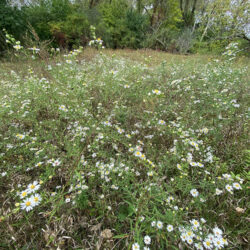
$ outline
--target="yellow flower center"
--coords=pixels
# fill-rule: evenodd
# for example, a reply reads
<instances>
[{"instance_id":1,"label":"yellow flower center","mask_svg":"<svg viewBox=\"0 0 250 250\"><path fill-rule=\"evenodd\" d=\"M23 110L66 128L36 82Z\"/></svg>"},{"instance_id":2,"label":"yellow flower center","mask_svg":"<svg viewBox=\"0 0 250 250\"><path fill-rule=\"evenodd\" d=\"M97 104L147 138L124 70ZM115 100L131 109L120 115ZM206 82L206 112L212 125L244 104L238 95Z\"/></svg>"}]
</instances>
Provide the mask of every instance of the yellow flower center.
<instances>
[{"instance_id":1,"label":"yellow flower center","mask_svg":"<svg viewBox=\"0 0 250 250\"><path fill-rule=\"evenodd\" d=\"M30 200L29 202L28 200L26 203L26 206L30 206L31 204Z\"/></svg>"}]
</instances>

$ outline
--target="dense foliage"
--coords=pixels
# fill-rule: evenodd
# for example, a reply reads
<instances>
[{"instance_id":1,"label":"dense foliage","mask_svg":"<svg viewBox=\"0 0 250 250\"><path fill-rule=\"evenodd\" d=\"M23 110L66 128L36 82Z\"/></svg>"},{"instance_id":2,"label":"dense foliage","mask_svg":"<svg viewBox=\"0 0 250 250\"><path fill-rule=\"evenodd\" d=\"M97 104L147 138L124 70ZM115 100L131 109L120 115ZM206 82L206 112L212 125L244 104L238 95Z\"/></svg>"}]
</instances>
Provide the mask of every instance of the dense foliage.
<instances>
[{"instance_id":1,"label":"dense foliage","mask_svg":"<svg viewBox=\"0 0 250 250\"><path fill-rule=\"evenodd\" d=\"M184 53L189 52L195 52L200 50L220 52L232 41L236 39L242 44L242 52L246 54L249 43L249 29L247 32L247 27L249 12L249 2L244 0L240 1L222 0L207 1L203 0L126 0L46 0L12 1L5 0L0 2L0 51L6 49L2 32L3 27L16 38L25 42L27 35L34 39L34 31L42 41L47 40L52 41L52 45L70 49L75 47L87 45L91 39L90 26L94 25L96 28L97 37L101 37L104 41L104 45L109 48L133 48L135 49L144 47Z\"/></svg>"}]
</instances>

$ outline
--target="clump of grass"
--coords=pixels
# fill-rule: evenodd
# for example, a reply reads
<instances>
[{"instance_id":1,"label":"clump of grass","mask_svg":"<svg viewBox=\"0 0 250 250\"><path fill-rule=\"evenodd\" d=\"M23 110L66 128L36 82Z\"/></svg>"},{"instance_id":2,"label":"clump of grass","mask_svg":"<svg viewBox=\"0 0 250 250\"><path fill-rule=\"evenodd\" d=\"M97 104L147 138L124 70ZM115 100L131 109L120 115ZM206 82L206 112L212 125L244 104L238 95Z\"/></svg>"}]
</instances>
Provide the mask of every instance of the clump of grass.
<instances>
[{"instance_id":1,"label":"clump of grass","mask_svg":"<svg viewBox=\"0 0 250 250\"><path fill-rule=\"evenodd\" d=\"M155 54L149 58L148 51L140 53L138 62L132 53L132 59L123 57L124 51L115 51L116 55L109 51L97 52L88 49L83 54L77 50L63 58L56 57L49 65L38 65L40 59L35 59L33 64L24 64L17 73L14 64L1 68L0 112L1 190L0 228L2 248L24 248L37 249L50 248L73 249L144 249L194 249L245 248L247 244L247 182L249 178L247 167L248 158L247 143L249 100L247 93L247 80L248 65L240 65L220 59L189 57L160 61ZM166 54L162 53L159 57L165 59ZM95 54L91 61L88 54Z\"/></svg>"}]
</instances>

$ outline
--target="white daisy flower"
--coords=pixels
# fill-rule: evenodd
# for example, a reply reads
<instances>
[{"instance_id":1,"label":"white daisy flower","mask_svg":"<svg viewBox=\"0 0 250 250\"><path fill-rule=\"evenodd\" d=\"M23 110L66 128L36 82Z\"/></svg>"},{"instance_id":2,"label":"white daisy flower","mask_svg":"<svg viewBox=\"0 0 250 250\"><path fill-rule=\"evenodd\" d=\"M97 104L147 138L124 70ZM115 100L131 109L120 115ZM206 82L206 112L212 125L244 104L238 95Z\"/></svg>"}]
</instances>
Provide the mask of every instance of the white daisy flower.
<instances>
[{"instance_id":1,"label":"white daisy flower","mask_svg":"<svg viewBox=\"0 0 250 250\"><path fill-rule=\"evenodd\" d=\"M214 235L210 233L210 234L207 235L207 239L208 239L212 242L213 241L215 236Z\"/></svg>"},{"instance_id":2,"label":"white daisy flower","mask_svg":"<svg viewBox=\"0 0 250 250\"><path fill-rule=\"evenodd\" d=\"M191 245L193 243L193 239L191 238L189 238L186 240L189 245Z\"/></svg>"},{"instance_id":3,"label":"white daisy flower","mask_svg":"<svg viewBox=\"0 0 250 250\"><path fill-rule=\"evenodd\" d=\"M181 236L180 236L182 241L185 242L186 241L188 237L187 237L186 233L182 233Z\"/></svg>"},{"instance_id":4,"label":"white daisy flower","mask_svg":"<svg viewBox=\"0 0 250 250\"><path fill-rule=\"evenodd\" d=\"M217 188L216 189L215 195L216 194L217 195L221 195L219 194L223 193L223 191Z\"/></svg>"},{"instance_id":5,"label":"white daisy flower","mask_svg":"<svg viewBox=\"0 0 250 250\"><path fill-rule=\"evenodd\" d=\"M195 162L190 162L190 165L193 166L197 166L197 163Z\"/></svg>"},{"instance_id":6,"label":"white daisy flower","mask_svg":"<svg viewBox=\"0 0 250 250\"><path fill-rule=\"evenodd\" d=\"M22 210L26 210L27 212L33 209L34 205L33 200L29 198L28 198L24 200L22 204L21 202L21 208Z\"/></svg>"},{"instance_id":7,"label":"white daisy flower","mask_svg":"<svg viewBox=\"0 0 250 250\"><path fill-rule=\"evenodd\" d=\"M223 247L224 245L224 243L221 237L215 237L213 241L214 246L219 249Z\"/></svg>"},{"instance_id":8,"label":"white daisy flower","mask_svg":"<svg viewBox=\"0 0 250 250\"><path fill-rule=\"evenodd\" d=\"M22 140L26 137L25 136L24 134L16 134L16 138L18 138L18 139Z\"/></svg>"},{"instance_id":9,"label":"white daisy flower","mask_svg":"<svg viewBox=\"0 0 250 250\"><path fill-rule=\"evenodd\" d=\"M58 166L62 163L58 160L60 159L58 159L56 160L51 164L55 167Z\"/></svg>"},{"instance_id":10,"label":"white daisy flower","mask_svg":"<svg viewBox=\"0 0 250 250\"><path fill-rule=\"evenodd\" d=\"M25 198L29 193L29 190L25 189L27 190L22 191L19 195L21 199Z\"/></svg>"},{"instance_id":11,"label":"white daisy flower","mask_svg":"<svg viewBox=\"0 0 250 250\"><path fill-rule=\"evenodd\" d=\"M217 227L213 228L213 233L218 237L222 236L223 233L222 230Z\"/></svg>"},{"instance_id":12,"label":"white daisy flower","mask_svg":"<svg viewBox=\"0 0 250 250\"><path fill-rule=\"evenodd\" d=\"M192 230L190 230L186 232L187 237L189 238L193 238L195 235Z\"/></svg>"},{"instance_id":13,"label":"white daisy flower","mask_svg":"<svg viewBox=\"0 0 250 250\"><path fill-rule=\"evenodd\" d=\"M105 121L102 123L106 126L112 126L110 122L109 121Z\"/></svg>"},{"instance_id":14,"label":"white daisy flower","mask_svg":"<svg viewBox=\"0 0 250 250\"><path fill-rule=\"evenodd\" d=\"M204 249L201 244L202 243L195 243L195 248L198 250L203 250Z\"/></svg>"},{"instance_id":15,"label":"white daisy flower","mask_svg":"<svg viewBox=\"0 0 250 250\"><path fill-rule=\"evenodd\" d=\"M198 167L203 168L204 166L205 165L199 162L197 164Z\"/></svg>"},{"instance_id":16,"label":"white daisy flower","mask_svg":"<svg viewBox=\"0 0 250 250\"><path fill-rule=\"evenodd\" d=\"M160 95L161 93L161 91L156 89L155 89L151 91L153 92L151 93L157 94L155 95Z\"/></svg>"},{"instance_id":17,"label":"white daisy flower","mask_svg":"<svg viewBox=\"0 0 250 250\"><path fill-rule=\"evenodd\" d=\"M201 222L204 223L206 223L206 220L203 218L201 218Z\"/></svg>"},{"instance_id":18,"label":"white daisy flower","mask_svg":"<svg viewBox=\"0 0 250 250\"><path fill-rule=\"evenodd\" d=\"M153 171L151 171L146 174L150 177L154 176L153 175Z\"/></svg>"},{"instance_id":19,"label":"white daisy flower","mask_svg":"<svg viewBox=\"0 0 250 250\"><path fill-rule=\"evenodd\" d=\"M212 249L213 247L212 241L209 239L205 239L203 242L204 247L207 249Z\"/></svg>"},{"instance_id":20,"label":"white daisy flower","mask_svg":"<svg viewBox=\"0 0 250 250\"><path fill-rule=\"evenodd\" d=\"M139 151L137 151L133 154L137 157L141 157L142 153Z\"/></svg>"},{"instance_id":21,"label":"white daisy flower","mask_svg":"<svg viewBox=\"0 0 250 250\"><path fill-rule=\"evenodd\" d=\"M182 170L182 168L180 164L177 164L177 168L180 170Z\"/></svg>"},{"instance_id":22,"label":"white daisy flower","mask_svg":"<svg viewBox=\"0 0 250 250\"><path fill-rule=\"evenodd\" d=\"M233 183L233 188L238 190L241 189L242 189L240 184L238 183Z\"/></svg>"},{"instance_id":23,"label":"white daisy flower","mask_svg":"<svg viewBox=\"0 0 250 250\"><path fill-rule=\"evenodd\" d=\"M16 45L12 47L14 48L14 49L18 51L19 50L23 47L20 45Z\"/></svg>"},{"instance_id":24,"label":"white daisy flower","mask_svg":"<svg viewBox=\"0 0 250 250\"><path fill-rule=\"evenodd\" d=\"M200 223L196 220L194 219L189 222L191 222L193 226L199 227L200 225Z\"/></svg>"},{"instance_id":25,"label":"white daisy flower","mask_svg":"<svg viewBox=\"0 0 250 250\"><path fill-rule=\"evenodd\" d=\"M157 221L156 225L158 229L162 229L163 227L163 223L161 221Z\"/></svg>"},{"instance_id":26,"label":"white daisy flower","mask_svg":"<svg viewBox=\"0 0 250 250\"><path fill-rule=\"evenodd\" d=\"M1 175L3 177L7 175L7 172L2 172Z\"/></svg>"},{"instance_id":27,"label":"white daisy flower","mask_svg":"<svg viewBox=\"0 0 250 250\"><path fill-rule=\"evenodd\" d=\"M34 206L39 205L42 199L40 195L39 194L35 194L30 197L30 198L32 201L34 205Z\"/></svg>"},{"instance_id":28,"label":"white daisy flower","mask_svg":"<svg viewBox=\"0 0 250 250\"><path fill-rule=\"evenodd\" d=\"M148 245L151 243L151 239L150 236L146 235L144 238L144 242L147 246Z\"/></svg>"},{"instance_id":29,"label":"white daisy flower","mask_svg":"<svg viewBox=\"0 0 250 250\"><path fill-rule=\"evenodd\" d=\"M28 192L31 193L37 191L40 187L40 183L39 185L37 181L34 181L34 182L28 185Z\"/></svg>"},{"instance_id":30,"label":"white daisy flower","mask_svg":"<svg viewBox=\"0 0 250 250\"><path fill-rule=\"evenodd\" d=\"M165 125L167 123L163 120L159 120L158 123L160 125Z\"/></svg>"},{"instance_id":31,"label":"white daisy flower","mask_svg":"<svg viewBox=\"0 0 250 250\"><path fill-rule=\"evenodd\" d=\"M232 186L227 184L226 186L226 190L231 193L232 193L233 189L233 187Z\"/></svg>"},{"instance_id":32,"label":"white daisy flower","mask_svg":"<svg viewBox=\"0 0 250 250\"><path fill-rule=\"evenodd\" d=\"M134 148L130 147L129 150L129 152L133 152L134 150Z\"/></svg>"},{"instance_id":33,"label":"white daisy flower","mask_svg":"<svg viewBox=\"0 0 250 250\"><path fill-rule=\"evenodd\" d=\"M140 222L143 222L145 218L144 216L140 216L139 218Z\"/></svg>"},{"instance_id":34,"label":"white daisy flower","mask_svg":"<svg viewBox=\"0 0 250 250\"><path fill-rule=\"evenodd\" d=\"M197 197L199 195L199 191L198 193L197 189L192 189L190 192L190 193L193 197Z\"/></svg>"},{"instance_id":35,"label":"white daisy flower","mask_svg":"<svg viewBox=\"0 0 250 250\"><path fill-rule=\"evenodd\" d=\"M140 248L139 244L138 243L134 243L132 246L132 250L139 250Z\"/></svg>"},{"instance_id":36,"label":"white daisy flower","mask_svg":"<svg viewBox=\"0 0 250 250\"><path fill-rule=\"evenodd\" d=\"M168 225L167 227L167 231L170 232L174 231L173 230L173 226L172 225Z\"/></svg>"},{"instance_id":37,"label":"white daisy flower","mask_svg":"<svg viewBox=\"0 0 250 250\"><path fill-rule=\"evenodd\" d=\"M65 105L60 105L59 108L59 110L65 111L69 111L68 110Z\"/></svg>"}]
</instances>

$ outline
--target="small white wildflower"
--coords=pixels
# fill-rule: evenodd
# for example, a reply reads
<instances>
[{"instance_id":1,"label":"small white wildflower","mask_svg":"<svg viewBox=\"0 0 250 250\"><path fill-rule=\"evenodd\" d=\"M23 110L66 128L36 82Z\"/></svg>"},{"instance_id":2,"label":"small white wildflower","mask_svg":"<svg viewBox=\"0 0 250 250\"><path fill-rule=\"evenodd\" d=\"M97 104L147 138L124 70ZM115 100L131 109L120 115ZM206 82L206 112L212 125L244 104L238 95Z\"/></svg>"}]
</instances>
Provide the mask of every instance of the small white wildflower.
<instances>
[{"instance_id":1,"label":"small white wildflower","mask_svg":"<svg viewBox=\"0 0 250 250\"><path fill-rule=\"evenodd\" d=\"M38 205L38 203L39 205L42 199L40 195L39 194L35 194L30 197L30 198L33 202L34 206Z\"/></svg>"},{"instance_id":2,"label":"small white wildflower","mask_svg":"<svg viewBox=\"0 0 250 250\"><path fill-rule=\"evenodd\" d=\"M165 125L167 123L163 120L159 120L158 123L160 125Z\"/></svg>"},{"instance_id":3,"label":"small white wildflower","mask_svg":"<svg viewBox=\"0 0 250 250\"><path fill-rule=\"evenodd\" d=\"M173 230L173 226L172 225L168 225L167 227L167 231L170 232L174 231Z\"/></svg>"},{"instance_id":4,"label":"small white wildflower","mask_svg":"<svg viewBox=\"0 0 250 250\"><path fill-rule=\"evenodd\" d=\"M140 250L140 247L138 243L134 243L132 246L132 250Z\"/></svg>"},{"instance_id":5,"label":"small white wildflower","mask_svg":"<svg viewBox=\"0 0 250 250\"><path fill-rule=\"evenodd\" d=\"M7 172L2 172L1 175L3 177L7 175Z\"/></svg>"},{"instance_id":6,"label":"small white wildflower","mask_svg":"<svg viewBox=\"0 0 250 250\"><path fill-rule=\"evenodd\" d=\"M29 193L30 193L37 191L40 187L40 183L39 185L37 181L35 181L27 186L29 187L27 188Z\"/></svg>"},{"instance_id":7,"label":"small white wildflower","mask_svg":"<svg viewBox=\"0 0 250 250\"><path fill-rule=\"evenodd\" d=\"M143 222L145 218L144 216L140 216L139 218L140 222Z\"/></svg>"},{"instance_id":8,"label":"small white wildflower","mask_svg":"<svg viewBox=\"0 0 250 250\"><path fill-rule=\"evenodd\" d=\"M161 221L157 221L156 225L158 229L162 229L163 227L163 223Z\"/></svg>"},{"instance_id":9,"label":"small white wildflower","mask_svg":"<svg viewBox=\"0 0 250 250\"><path fill-rule=\"evenodd\" d=\"M151 239L150 236L146 235L144 238L144 242L147 246L148 245L151 243Z\"/></svg>"},{"instance_id":10,"label":"small white wildflower","mask_svg":"<svg viewBox=\"0 0 250 250\"><path fill-rule=\"evenodd\" d=\"M227 184L226 186L226 190L231 193L232 193L233 189L233 187L232 186Z\"/></svg>"},{"instance_id":11,"label":"small white wildflower","mask_svg":"<svg viewBox=\"0 0 250 250\"><path fill-rule=\"evenodd\" d=\"M26 210L27 212L33 209L34 205L33 200L29 198L27 198L27 200L26 198L22 204L21 202L21 208L22 210Z\"/></svg>"},{"instance_id":12,"label":"small white wildflower","mask_svg":"<svg viewBox=\"0 0 250 250\"><path fill-rule=\"evenodd\" d=\"M215 195L216 194L217 195L221 195L219 194L223 193L223 191L217 188L216 189Z\"/></svg>"},{"instance_id":13,"label":"small white wildflower","mask_svg":"<svg viewBox=\"0 0 250 250\"><path fill-rule=\"evenodd\" d=\"M233 188L238 190L241 189L242 189L240 184L238 183L233 183Z\"/></svg>"},{"instance_id":14,"label":"small white wildflower","mask_svg":"<svg viewBox=\"0 0 250 250\"><path fill-rule=\"evenodd\" d=\"M27 190L22 191L19 196L20 196L21 199L25 198L25 196L26 198L29 193L29 190L25 189Z\"/></svg>"},{"instance_id":15,"label":"small white wildflower","mask_svg":"<svg viewBox=\"0 0 250 250\"><path fill-rule=\"evenodd\" d=\"M213 228L213 233L218 237L222 236L223 233L222 230L217 227Z\"/></svg>"},{"instance_id":16,"label":"small white wildflower","mask_svg":"<svg viewBox=\"0 0 250 250\"><path fill-rule=\"evenodd\" d=\"M162 93L160 92L162 91L156 89L152 90L153 93L157 95L160 95Z\"/></svg>"},{"instance_id":17,"label":"small white wildflower","mask_svg":"<svg viewBox=\"0 0 250 250\"><path fill-rule=\"evenodd\" d=\"M197 197L199 195L199 191L198 193L197 189L192 189L190 192L190 193L193 197Z\"/></svg>"},{"instance_id":18,"label":"small white wildflower","mask_svg":"<svg viewBox=\"0 0 250 250\"><path fill-rule=\"evenodd\" d=\"M212 249L213 247L212 241L209 239L205 239L203 242L204 247L207 249Z\"/></svg>"}]
</instances>

